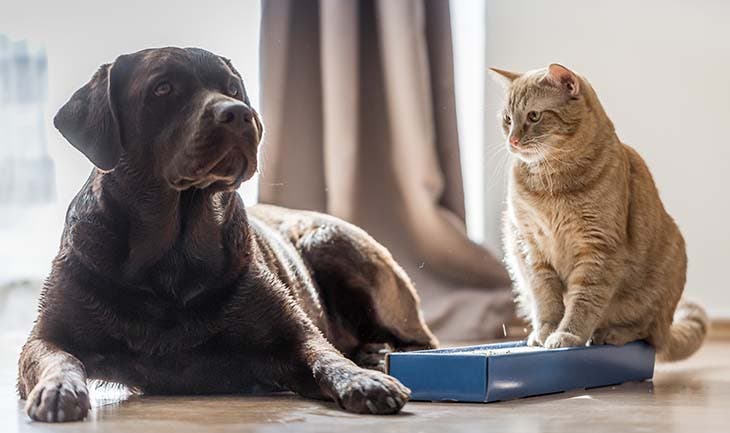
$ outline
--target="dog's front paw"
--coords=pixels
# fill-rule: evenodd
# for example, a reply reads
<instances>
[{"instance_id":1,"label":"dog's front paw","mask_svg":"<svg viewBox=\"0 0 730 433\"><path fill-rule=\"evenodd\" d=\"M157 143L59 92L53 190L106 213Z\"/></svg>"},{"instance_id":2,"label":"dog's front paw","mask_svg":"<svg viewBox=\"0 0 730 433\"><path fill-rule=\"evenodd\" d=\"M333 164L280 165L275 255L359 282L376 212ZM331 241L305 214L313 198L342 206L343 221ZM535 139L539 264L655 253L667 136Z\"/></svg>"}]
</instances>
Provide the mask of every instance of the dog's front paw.
<instances>
[{"instance_id":1,"label":"dog's front paw","mask_svg":"<svg viewBox=\"0 0 730 433\"><path fill-rule=\"evenodd\" d=\"M62 422L82 420L86 417L90 408L90 402L86 385L84 381L76 378L69 378L61 376L54 376L43 379L37 383L28 396L25 408L27 414L33 421L50 422Z\"/></svg>"},{"instance_id":2,"label":"dog's front paw","mask_svg":"<svg viewBox=\"0 0 730 433\"><path fill-rule=\"evenodd\" d=\"M338 389L337 403L344 409L350 412L365 414L393 414L399 412L408 400L410 396L410 390L403 385L396 379L383 373L370 370L359 369L358 371L343 380Z\"/></svg>"},{"instance_id":3,"label":"dog's front paw","mask_svg":"<svg viewBox=\"0 0 730 433\"><path fill-rule=\"evenodd\" d=\"M543 346L547 348L556 348L569 347L582 346L586 344L586 340L578 336L568 332L552 332L546 339Z\"/></svg>"}]
</instances>

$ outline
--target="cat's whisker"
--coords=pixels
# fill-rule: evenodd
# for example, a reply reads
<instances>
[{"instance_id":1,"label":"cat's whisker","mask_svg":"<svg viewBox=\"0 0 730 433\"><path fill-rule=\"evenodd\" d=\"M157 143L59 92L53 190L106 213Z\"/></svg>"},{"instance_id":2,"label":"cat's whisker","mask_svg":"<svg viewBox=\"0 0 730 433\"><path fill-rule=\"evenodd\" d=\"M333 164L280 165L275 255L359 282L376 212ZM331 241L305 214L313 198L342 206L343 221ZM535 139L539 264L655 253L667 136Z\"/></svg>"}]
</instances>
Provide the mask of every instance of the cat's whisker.
<instances>
[{"instance_id":1,"label":"cat's whisker","mask_svg":"<svg viewBox=\"0 0 730 433\"><path fill-rule=\"evenodd\" d=\"M541 162L547 166L547 170L540 170L539 173L545 175L547 179L549 187L549 190L551 194L554 192L554 182L553 175L557 172L553 166L550 162L551 157L550 150L545 144L540 142L536 142L536 150L541 157Z\"/></svg>"},{"instance_id":2,"label":"cat's whisker","mask_svg":"<svg viewBox=\"0 0 730 433\"><path fill-rule=\"evenodd\" d=\"M547 157L545 148L542 144L536 147L536 148L541 157L542 162L543 162L548 166L548 170L540 170L540 174L545 174L547 181L550 193L553 194L553 184L552 173L554 170Z\"/></svg>"},{"instance_id":3,"label":"cat's whisker","mask_svg":"<svg viewBox=\"0 0 730 433\"><path fill-rule=\"evenodd\" d=\"M540 134L542 135L535 136L528 139L528 142L542 139L543 138L551 136L551 134Z\"/></svg>"},{"instance_id":4,"label":"cat's whisker","mask_svg":"<svg viewBox=\"0 0 730 433\"><path fill-rule=\"evenodd\" d=\"M506 185L507 178L505 175L505 168L510 164L511 155L504 145L500 145L496 152L494 154L489 160L496 159L495 169L489 176L487 179L487 188L486 192L491 192L497 184L498 179L502 179L502 183Z\"/></svg>"},{"instance_id":5,"label":"cat's whisker","mask_svg":"<svg viewBox=\"0 0 730 433\"><path fill-rule=\"evenodd\" d=\"M554 161L570 166L574 165L572 162L566 161L562 159L557 157L554 153L555 149L554 148L547 151L546 150L546 155L551 159Z\"/></svg>"},{"instance_id":6,"label":"cat's whisker","mask_svg":"<svg viewBox=\"0 0 730 433\"><path fill-rule=\"evenodd\" d=\"M569 167L578 165L573 162L564 160L556 156L555 153L569 153L565 149L561 149L553 147L547 145L543 142L539 141L533 139L527 143L532 144L544 151L544 156L549 158L556 162L558 162Z\"/></svg>"},{"instance_id":7,"label":"cat's whisker","mask_svg":"<svg viewBox=\"0 0 730 433\"><path fill-rule=\"evenodd\" d=\"M544 176L546 171L538 169L536 172L541 185L542 189L546 189L547 187ZM539 164L544 160L544 156L541 150L537 145L534 149L540 158L540 162L536 163Z\"/></svg>"},{"instance_id":8,"label":"cat's whisker","mask_svg":"<svg viewBox=\"0 0 730 433\"><path fill-rule=\"evenodd\" d=\"M486 157L489 161L490 160L498 155L502 152L506 152L507 151L506 146L502 143L498 144L500 145L492 145L488 146L485 153L486 153Z\"/></svg>"}]
</instances>

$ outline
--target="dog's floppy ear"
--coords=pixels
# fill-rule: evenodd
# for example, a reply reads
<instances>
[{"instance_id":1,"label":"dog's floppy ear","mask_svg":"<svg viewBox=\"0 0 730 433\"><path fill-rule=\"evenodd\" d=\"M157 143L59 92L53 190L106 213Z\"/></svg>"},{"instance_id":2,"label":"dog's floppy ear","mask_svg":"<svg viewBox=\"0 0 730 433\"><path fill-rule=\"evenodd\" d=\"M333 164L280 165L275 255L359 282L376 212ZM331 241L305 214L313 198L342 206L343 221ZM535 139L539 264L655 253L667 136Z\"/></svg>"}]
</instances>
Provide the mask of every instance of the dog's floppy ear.
<instances>
[{"instance_id":1,"label":"dog's floppy ear","mask_svg":"<svg viewBox=\"0 0 730 433\"><path fill-rule=\"evenodd\" d=\"M122 151L121 131L115 108L115 103L112 92L117 67L113 64L106 64L101 66L88 83L74 93L70 99L58 112L54 118L54 125L67 140L80 151L97 167L103 170L112 170L118 162Z\"/></svg>"}]
</instances>

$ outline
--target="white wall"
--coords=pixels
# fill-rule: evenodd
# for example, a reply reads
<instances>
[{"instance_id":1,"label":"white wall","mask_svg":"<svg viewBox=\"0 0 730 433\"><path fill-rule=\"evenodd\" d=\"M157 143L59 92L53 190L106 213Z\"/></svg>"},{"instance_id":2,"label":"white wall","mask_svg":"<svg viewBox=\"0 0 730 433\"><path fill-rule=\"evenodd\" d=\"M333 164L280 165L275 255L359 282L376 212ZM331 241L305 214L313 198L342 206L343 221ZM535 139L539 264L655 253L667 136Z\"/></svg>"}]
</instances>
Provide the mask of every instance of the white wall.
<instances>
[{"instance_id":1,"label":"white wall","mask_svg":"<svg viewBox=\"0 0 730 433\"><path fill-rule=\"evenodd\" d=\"M649 164L666 207L678 223L688 243L689 271L686 293L704 303L714 317L730 317L730 279L727 272L730 259L730 158L730 56L730 1L616 0L609 2L574 0L536 1L512 0L489 0L486 13L486 65L520 71L542 67L552 62L559 62L585 75L593 85L616 126L620 138L637 149ZM496 221L504 195L503 175L486 184L486 238L494 245L498 235ZM486 138L488 146L503 142L495 114L501 105L502 90L488 79L487 94ZM488 172L496 170L493 165L488 165Z\"/></svg>"},{"instance_id":2,"label":"white wall","mask_svg":"<svg viewBox=\"0 0 730 433\"><path fill-rule=\"evenodd\" d=\"M109 1L79 0L50 1L34 0L3 2L0 12L0 31L18 39L28 39L35 45L44 46L48 51L49 74L49 100L46 113L49 151L56 164L57 201L54 205L19 211L16 218L18 226L0 229L0 257L4 266L0 271L0 281L27 273L45 275L50 267L50 260L56 252L66 207L90 173L92 165L52 128L52 116L74 91L88 81L99 65L113 61L118 55L154 46L197 46L230 58L242 74L253 103L258 107L258 44L260 5L259 0L223 0L212 2L189 0L142 1L138 0ZM249 181L243 188L244 200L249 204L256 199L256 181Z\"/></svg>"}]
</instances>

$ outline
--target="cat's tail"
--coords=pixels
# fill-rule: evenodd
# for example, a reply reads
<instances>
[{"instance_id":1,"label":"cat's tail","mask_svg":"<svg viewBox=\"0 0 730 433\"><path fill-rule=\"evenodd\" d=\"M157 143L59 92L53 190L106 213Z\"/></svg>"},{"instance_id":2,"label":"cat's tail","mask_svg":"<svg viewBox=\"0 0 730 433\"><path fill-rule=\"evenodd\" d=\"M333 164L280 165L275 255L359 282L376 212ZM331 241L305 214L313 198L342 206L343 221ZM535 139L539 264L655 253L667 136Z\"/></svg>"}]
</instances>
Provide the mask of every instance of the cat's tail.
<instances>
[{"instance_id":1,"label":"cat's tail","mask_svg":"<svg viewBox=\"0 0 730 433\"><path fill-rule=\"evenodd\" d=\"M698 304L682 299L676 309L674 315L673 322L670 327L669 334L664 346L657 355L657 359L661 361L677 361L687 358L699 349L705 339L709 326L709 319L704 309Z\"/></svg>"}]
</instances>

